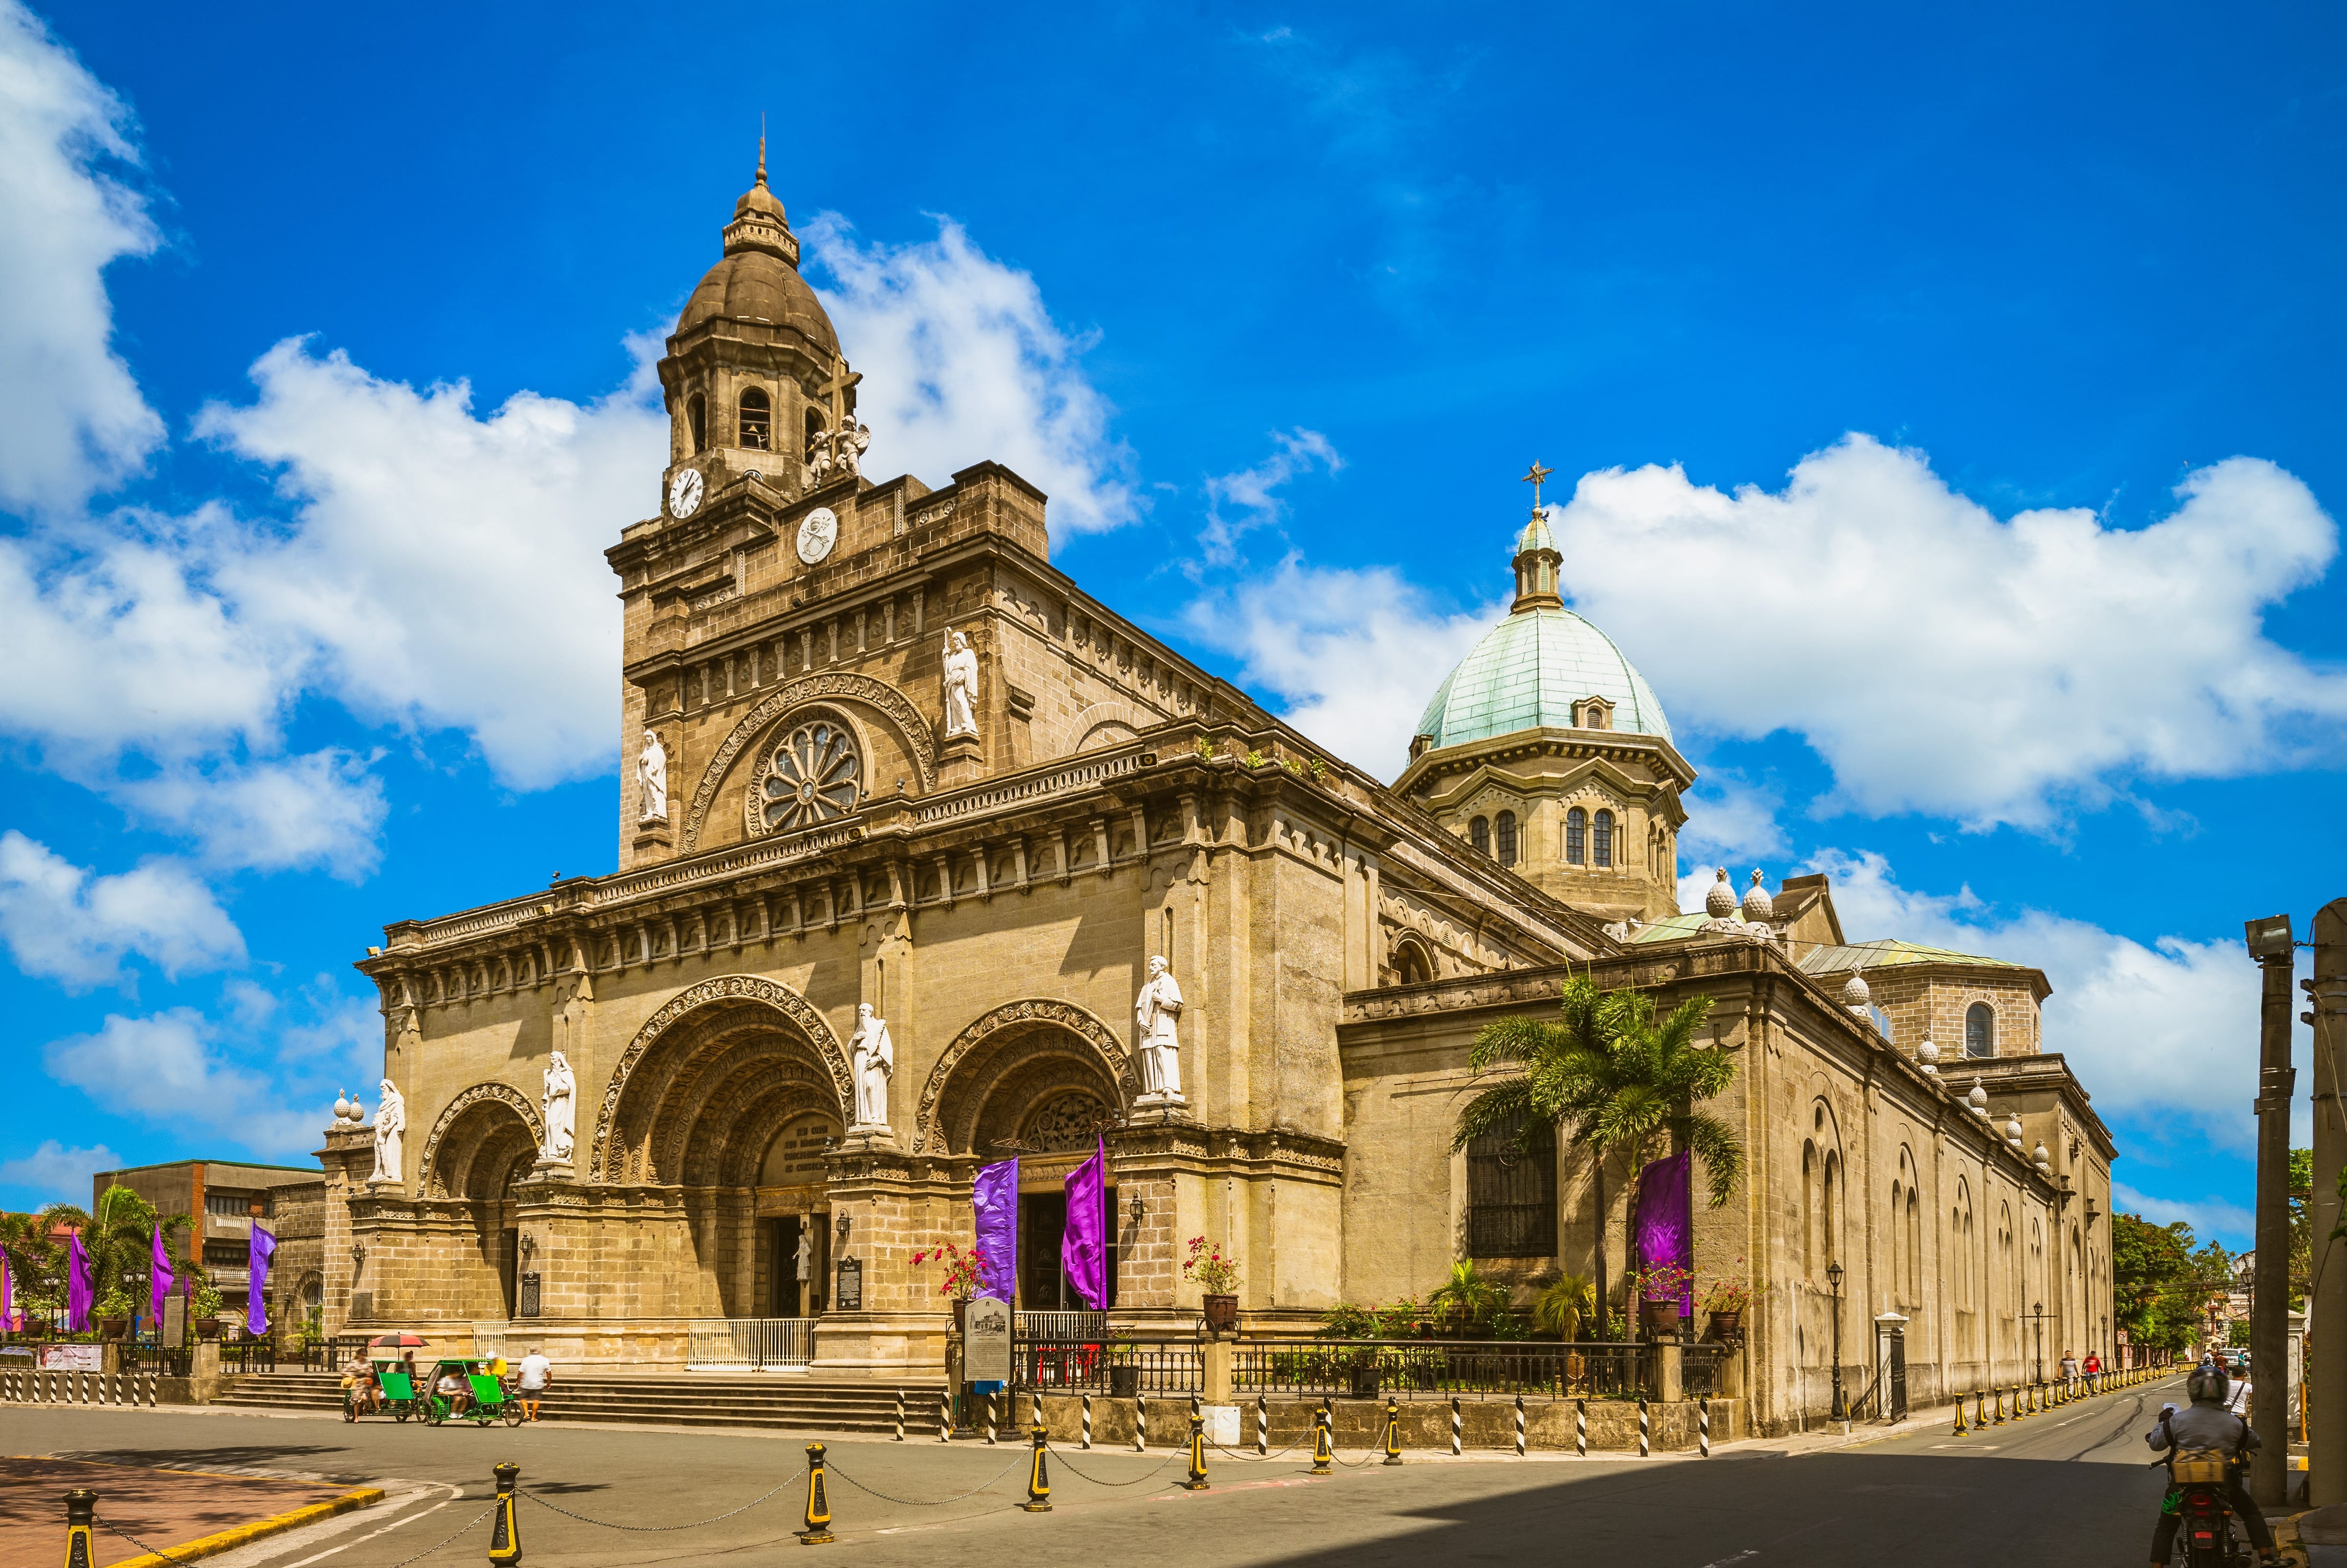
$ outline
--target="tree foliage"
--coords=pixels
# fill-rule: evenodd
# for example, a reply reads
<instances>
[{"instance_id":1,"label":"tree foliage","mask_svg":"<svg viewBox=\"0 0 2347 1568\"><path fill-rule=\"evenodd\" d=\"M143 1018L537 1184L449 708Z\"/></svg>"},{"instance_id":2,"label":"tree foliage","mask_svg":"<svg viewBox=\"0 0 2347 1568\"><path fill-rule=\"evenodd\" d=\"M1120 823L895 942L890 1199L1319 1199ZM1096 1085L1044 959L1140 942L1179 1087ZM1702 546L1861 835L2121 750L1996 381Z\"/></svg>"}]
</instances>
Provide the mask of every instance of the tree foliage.
<instances>
[{"instance_id":1,"label":"tree foliage","mask_svg":"<svg viewBox=\"0 0 2347 1568\"><path fill-rule=\"evenodd\" d=\"M2116 1212L2111 1215L2115 1304L2119 1324L2127 1329L2133 1344L2178 1352L2198 1341L2205 1334L2207 1303L2230 1287L2233 1270L2232 1255L2215 1242L2197 1248L2193 1229L2182 1221L2157 1226L2130 1213Z\"/></svg>"}]
</instances>

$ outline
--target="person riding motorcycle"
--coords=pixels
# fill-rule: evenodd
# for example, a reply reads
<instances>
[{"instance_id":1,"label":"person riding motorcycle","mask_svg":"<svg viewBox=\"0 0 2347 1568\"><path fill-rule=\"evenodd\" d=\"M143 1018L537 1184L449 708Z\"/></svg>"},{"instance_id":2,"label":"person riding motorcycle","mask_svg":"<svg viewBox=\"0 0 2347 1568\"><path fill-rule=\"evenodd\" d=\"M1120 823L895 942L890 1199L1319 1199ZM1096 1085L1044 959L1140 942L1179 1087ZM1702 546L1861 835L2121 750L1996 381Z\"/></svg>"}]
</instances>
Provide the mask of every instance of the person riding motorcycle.
<instances>
[{"instance_id":1,"label":"person riding motorcycle","mask_svg":"<svg viewBox=\"0 0 2347 1568\"><path fill-rule=\"evenodd\" d=\"M2225 1409L2229 1378L2220 1368L2206 1366L2195 1369L2188 1378L2188 1409L2164 1405L2158 1423L2147 1436L2147 1444L2156 1452L2166 1451L2172 1476L2152 1542L2150 1562L2157 1568L2168 1565L2181 1521L2178 1509L2185 1489L2172 1480L2174 1458L2181 1450L2215 1449L2235 1462L2227 1469L2226 1499L2259 1553L2260 1564L2278 1563L2272 1533L2260 1512L2245 1493L2238 1465L2260 1441L2245 1420Z\"/></svg>"}]
</instances>

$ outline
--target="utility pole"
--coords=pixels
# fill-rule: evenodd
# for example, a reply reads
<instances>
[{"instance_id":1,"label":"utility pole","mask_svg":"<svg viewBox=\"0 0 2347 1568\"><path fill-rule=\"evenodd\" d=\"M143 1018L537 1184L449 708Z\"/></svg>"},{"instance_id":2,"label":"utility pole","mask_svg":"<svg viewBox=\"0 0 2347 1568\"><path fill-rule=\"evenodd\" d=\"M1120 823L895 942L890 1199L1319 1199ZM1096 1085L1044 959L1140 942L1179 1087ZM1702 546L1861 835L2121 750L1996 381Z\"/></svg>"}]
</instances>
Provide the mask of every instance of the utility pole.
<instances>
[{"instance_id":1,"label":"utility pole","mask_svg":"<svg viewBox=\"0 0 2347 1568\"><path fill-rule=\"evenodd\" d=\"M2347 897L2319 910L2313 921L2313 978L2303 984L2312 1001L2311 1010L2301 1017L2312 1026L2312 1157L2308 1344L2314 1348L2304 1389L2310 1447L2310 1506L2347 1501L2347 1248L2329 1239L2342 1219L2339 1183L2347 1157L2347 1102L2342 1102L2342 1074L2347 1060ZM2325 1267L2333 1262L2342 1266L2335 1275Z\"/></svg>"},{"instance_id":2,"label":"utility pole","mask_svg":"<svg viewBox=\"0 0 2347 1568\"><path fill-rule=\"evenodd\" d=\"M2255 1107L2258 1114L2258 1157L2255 1198L2256 1266L2250 1312L2251 1425L2265 1440L2250 1460L2250 1493L2260 1507L2276 1507L2286 1501L2288 1444L2287 1313L2289 1249L2289 1117L2295 1077L2291 1061L2291 988L2295 951L2291 918L2286 914L2246 922L2246 945L2261 971L2260 1067Z\"/></svg>"}]
</instances>

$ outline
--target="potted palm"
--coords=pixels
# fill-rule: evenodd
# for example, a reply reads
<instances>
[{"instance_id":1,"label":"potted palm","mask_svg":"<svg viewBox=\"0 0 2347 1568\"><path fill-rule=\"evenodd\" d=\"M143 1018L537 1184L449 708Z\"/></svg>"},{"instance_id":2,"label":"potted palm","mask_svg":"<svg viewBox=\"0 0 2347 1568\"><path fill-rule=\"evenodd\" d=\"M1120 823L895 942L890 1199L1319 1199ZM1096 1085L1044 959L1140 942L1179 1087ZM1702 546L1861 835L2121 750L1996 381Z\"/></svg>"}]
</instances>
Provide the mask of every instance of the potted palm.
<instances>
[{"instance_id":1,"label":"potted palm","mask_svg":"<svg viewBox=\"0 0 2347 1568\"><path fill-rule=\"evenodd\" d=\"M133 1310L132 1301L127 1289L118 1284L105 1290L95 1304L95 1315L99 1322L104 1339L118 1340L126 1337Z\"/></svg>"},{"instance_id":2,"label":"potted palm","mask_svg":"<svg viewBox=\"0 0 2347 1568\"><path fill-rule=\"evenodd\" d=\"M1566 1273L1547 1286L1534 1306L1534 1320L1539 1328L1568 1343L1581 1338L1583 1323L1593 1317L1594 1292L1590 1282L1582 1276Z\"/></svg>"},{"instance_id":3,"label":"potted palm","mask_svg":"<svg viewBox=\"0 0 2347 1568\"><path fill-rule=\"evenodd\" d=\"M1454 1262L1447 1281L1430 1295L1428 1305L1434 1309L1438 1320L1454 1327L1459 1337L1469 1337L1472 1326L1489 1319L1504 1304L1506 1293L1503 1287L1476 1268L1471 1261Z\"/></svg>"},{"instance_id":4,"label":"potted palm","mask_svg":"<svg viewBox=\"0 0 2347 1568\"><path fill-rule=\"evenodd\" d=\"M193 1323L199 1337L205 1340L218 1339L220 1332L220 1310L221 1295L217 1288L208 1283L200 1285L193 1294Z\"/></svg>"},{"instance_id":5,"label":"potted palm","mask_svg":"<svg viewBox=\"0 0 2347 1568\"><path fill-rule=\"evenodd\" d=\"M1237 1321L1239 1273L1235 1263L1222 1255L1218 1245L1210 1245L1203 1235L1193 1238L1182 1269L1184 1276L1202 1286L1204 1320L1209 1332L1218 1334L1235 1332Z\"/></svg>"}]
</instances>

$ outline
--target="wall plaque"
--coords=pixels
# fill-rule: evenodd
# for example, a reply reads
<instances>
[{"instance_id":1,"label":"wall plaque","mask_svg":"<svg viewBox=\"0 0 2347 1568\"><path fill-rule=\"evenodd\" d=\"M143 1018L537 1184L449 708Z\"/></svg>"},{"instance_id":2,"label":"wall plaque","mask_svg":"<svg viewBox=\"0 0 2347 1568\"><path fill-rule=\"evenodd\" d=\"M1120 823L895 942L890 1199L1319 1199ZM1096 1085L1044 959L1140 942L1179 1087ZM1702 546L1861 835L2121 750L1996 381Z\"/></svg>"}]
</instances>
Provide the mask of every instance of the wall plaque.
<instances>
[{"instance_id":1,"label":"wall plaque","mask_svg":"<svg viewBox=\"0 0 2347 1568\"><path fill-rule=\"evenodd\" d=\"M840 1260L837 1266L837 1282L833 1306L836 1311L863 1311L861 1286L862 1264L860 1258L847 1257Z\"/></svg>"},{"instance_id":2,"label":"wall plaque","mask_svg":"<svg viewBox=\"0 0 2347 1568\"><path fill-rule=\"evenodd\" d=\"M186 1297L174 1294L165 1296L159 1338L163 1348L177 1349L184 1343L186 1337Z\"/></svg>"},{"instance_id":3,"label":"wall plaque","mask_svg":"<svg viewBox=\"0 0 2347 1568\"><path fill-rule=\"evenodd\" d=\"M1009 1381L1011 1370L1011 1312L1006 1302L989 1296L972 1298L966 1307L963 1378L968 1381Z\"/></svg>"},{"instance_id":4,"label":"wall plaque","mask_svg":"<svg viewBox=\"0 0 2347 1568\"><path fill-rule=\"evenodd\" d=\"M541 1276L538 1272L520 1272L518 1278L518 1299L517 1317L534 1318L541 1315Z\"/></svg>"}]
</instances>

